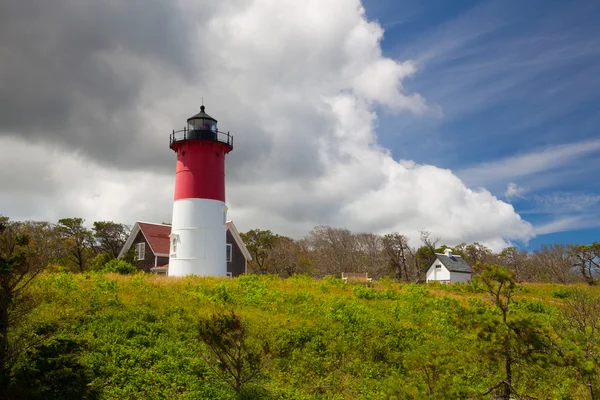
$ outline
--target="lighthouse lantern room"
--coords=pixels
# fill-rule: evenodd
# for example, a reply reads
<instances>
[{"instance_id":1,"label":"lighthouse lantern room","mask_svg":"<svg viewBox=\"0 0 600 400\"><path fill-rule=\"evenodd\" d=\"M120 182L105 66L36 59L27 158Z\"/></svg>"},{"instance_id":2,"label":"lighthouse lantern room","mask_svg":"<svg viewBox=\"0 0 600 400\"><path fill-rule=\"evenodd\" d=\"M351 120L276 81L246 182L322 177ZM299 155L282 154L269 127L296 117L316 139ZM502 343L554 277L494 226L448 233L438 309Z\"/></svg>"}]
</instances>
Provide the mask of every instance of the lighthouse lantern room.
<instances>
[{"instance_id":1,"label":"lighthouse lantern room","mask_svg":"<svg viewBox=\"0 0 600 400\"><path fill-rule=\"evenodd\" d=\"M199 275L204 276L227 276L226 251L226 222L227 207L225 201L225 157L233 148L233 137L228 133L217 131L217 120L205 113L205 107L201 105L200 112L187 120L187 127L170 135L170 147L177 155L176 175L170 247L169 276Z\"/></svg>"}]
</instances>

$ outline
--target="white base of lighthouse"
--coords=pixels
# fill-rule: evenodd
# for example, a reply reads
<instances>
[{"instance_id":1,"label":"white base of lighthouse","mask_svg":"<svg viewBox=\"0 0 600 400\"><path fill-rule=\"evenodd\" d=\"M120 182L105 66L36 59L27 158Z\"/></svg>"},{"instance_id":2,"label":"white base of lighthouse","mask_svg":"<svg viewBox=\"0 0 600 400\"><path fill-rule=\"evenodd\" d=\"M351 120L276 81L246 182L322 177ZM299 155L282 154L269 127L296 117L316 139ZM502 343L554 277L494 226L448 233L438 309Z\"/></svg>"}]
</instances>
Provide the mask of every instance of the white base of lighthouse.
<instances>
[{"instance_id":1,"label":"white base of lighthouse","mask_svg":"<svg viewBox=\"0 0 600 400\"><path fill-rule=\"evenodd\" d=\"M225 203L221 201L208 199L193 199L175 200L173 210L172 228L170 239L170 256L168 276L185 276L189 275L208 276L227 276L226 243L226 214L227 208Z\"/></svg>"}]
</instances>

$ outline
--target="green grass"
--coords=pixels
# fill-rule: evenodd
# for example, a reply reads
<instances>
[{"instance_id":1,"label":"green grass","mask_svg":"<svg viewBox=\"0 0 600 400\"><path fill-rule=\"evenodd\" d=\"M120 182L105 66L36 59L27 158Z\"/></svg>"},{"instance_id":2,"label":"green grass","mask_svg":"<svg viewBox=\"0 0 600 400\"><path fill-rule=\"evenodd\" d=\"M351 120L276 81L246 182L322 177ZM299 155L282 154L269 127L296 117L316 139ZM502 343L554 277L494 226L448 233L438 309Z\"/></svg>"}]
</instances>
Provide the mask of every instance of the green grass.
<instances>
[{"instance_id":1,"label":"green grass","mask_svg":"<svg viewBox=\"0 0 600 400\"><path fill-rule=\"evenodd\" d=\"M220 382L200 356L206 350L196 337L196 324L199 317L232 309L242 317L254 337L268 341L276 355L268 365L260 380L248 394L249 398L311 399L371 399L476 398L499 380L502 372L500 360L483 356L487 351L477 335L483 321L498 317L488 297L471 285L429 286L382 281L369 288L359 285L346 285L340 279L328 278L319 281L302 275L284 280L275 277L250 275L234 279L157 277L149 275L49 274L38 278L30 289L40 303L28 316L20 335L42 329L54 330L53 337L71 340L78 345L75 359L86 373L85 393L88 398L115 399L196 399L235 398L235 394ZM558 362L549 364L531 363L518 366L516 385L535 398L583 398L584 387L571 368ZM550 284L525 285L517 296L513 314L537 317L553 338L557 336L552 325L560 318L559 307L569 296L569 287ZM32 353L16 367L26 370L36 356ZM581 287L600 295L598 289Z\"/></svg>"}]
</instances>

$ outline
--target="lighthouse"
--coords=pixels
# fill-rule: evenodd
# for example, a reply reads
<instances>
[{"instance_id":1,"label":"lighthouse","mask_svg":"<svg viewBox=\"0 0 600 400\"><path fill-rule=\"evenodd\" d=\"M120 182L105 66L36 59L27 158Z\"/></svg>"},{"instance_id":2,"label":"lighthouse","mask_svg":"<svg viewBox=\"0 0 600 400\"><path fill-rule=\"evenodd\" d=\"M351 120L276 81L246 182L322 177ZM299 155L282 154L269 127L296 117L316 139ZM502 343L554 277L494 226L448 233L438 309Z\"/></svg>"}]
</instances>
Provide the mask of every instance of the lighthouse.
<instances>
[{"instance_id":1,"label":"lighthouse","mask_svg":"<svg viewBox=\"0 0 600 400\"><path fill-rule=\"evenodd\" d=\"M170 147L177 155L176 173L171 234L168 276L198 275L203 276L227 276L226 232L227 208L225 201L225 157L233 148L233 137L228 133L217 131L217 120L206 114L203 104L199 113L187 119L187 125L183 130L175 131L170 135Z\"/></svg>"}]
</instances>

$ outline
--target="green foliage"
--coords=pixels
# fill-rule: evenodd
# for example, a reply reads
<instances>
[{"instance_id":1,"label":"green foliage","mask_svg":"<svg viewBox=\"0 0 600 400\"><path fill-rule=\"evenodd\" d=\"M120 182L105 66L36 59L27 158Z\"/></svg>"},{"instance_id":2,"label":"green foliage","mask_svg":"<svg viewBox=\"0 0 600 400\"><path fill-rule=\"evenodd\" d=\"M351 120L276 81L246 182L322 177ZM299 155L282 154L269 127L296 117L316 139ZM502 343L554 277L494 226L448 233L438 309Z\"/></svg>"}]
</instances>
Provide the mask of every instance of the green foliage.
<instances>
[{"instance_id":1,"label":"green foliage","mask_svg":"<svg viewBox=\"0 0 600 400\"><path fill-rule=\"evenodd\" d=\"M269 252L274 246L278 236L269 230L254 229L245 233L241 233L240 235L252 257L251 265L255 267L259 272L267 268L267 265Z\"/></svg>"},{"instance_id":2,"label":"green foliage","mask_svg":"<svg viewBox=\"0 0 600 400\"><path fill-rule=\"evenodd\" d=\"M113 259L104 264L101 270L108 273L129 274L133 274L139 272L138 268L133 265L122 259Z\"/></svg>"},{"instance_id":3,"label":"green foliage","mask_svg":"<svg viewBox=\"0 0 600 400\"><path fill-rule=\"evenodd\" d=\"M382 299L393 300L398 299L399 295L397 291L392 289L386 289L382 291L378 291L372 288L367 288L360 286L358 286L353 289L353 293L357 298L364 299L369 299L367 300L375 299L384 300Z\"/></svg>"},{"instance_id":4,"label":"green foliage","mask_svg":"<svg viewBox=\"0 0 600 400\"><path fill-rule=\"evenodd\" d=\"M106 264L113 259L112 255L107 253L100 253L90 260L89 268L91 272L92 271L96 272L103 271Z\"/></svg>"},{"instance_id":5,"label":"green foliage","mask_svg":"<svg viewBox=\"0 0 600 400\"><path fill-rule=\"evenodd\" d=\"M552 297L556 298L565 299L573 296L574 292L570 287L561 287L557 289L552 291Z\"/></svg>"},{"instance_id":6,"label":"green foliage","mask_svg":"<svg viewBox=\"0 0 600 400\"><path fill-rule=\"evenodd\" d=\"M66 255L63 262L69 264L75 271L84 272L88 267L89 260L94 257L95 253L93 246L94 242L92 231L84 226L85 219L80 218L64 218L59 220L56 229L61 239L63 247L66 251Z\"/></svg>"},{"instance_id":7,"label":"green foliage","mask_svg":"<svg viewBox=\"0 0 600 400\"><path fill-rule=\"evenodd\" d=\"M93 223L93 230L95 242L100 252L110 255L111 258L117 258L121 250L129 235L129 230L125 225L109 221L97 221Z\"/></svg>"},{"instance_id":8,"label":"green foliage","mask_svg":"<svg viewBox=\"0 0 600 400\"><path fill-rule=\"evenodd\" d=\"M200 339L210 350L211 354L205 358L217 376L232 387L240 398L255 397L249 393L244 393L247 384L257 379L265 363L265 359L269 356L270 350L267 342L263 342L258 346L251 346L248 331L240 316L231 311L230 313L220 314L214 314L207 318L201 318L198 325L198 334Z\"/></svg>"},{"instance_id":9,"label":"green foliage","mask_svg":"<svg viewBox=\"0 0 600 400\"><path fill-rule=\"evenodd\" d=\"M594 285L599 282L597 277L600 272L600 242L595 242L590 245L575 245L571 247L571 252L576 260L576 265L579 269L582 276L589 285Z\"/></svg>"},{"instance_id":10,"label":"green foliage","mask_svg":"<svg viewBox=\"0 0 600 400\"><path fill-rule=\"evenodd\" d=\"M55 399L59 400L92 399L96 398L96 393L88 388L92 379L90 373L80 361L82 346L75 340L57 337L38 347L31 350L23 357L22 361L13 367L9 390L10 397L28 399Z\"/></svg>"},{"instance_id":11,"label":"green foliage","mask_svg":"<svg viewBox=\"0 0 600 400\"><path fill-rule=\"evenodd\" d=\"M286 280L274 275L249 275L233 279L188 277L174 280L140 273L128 276L99 273L74 274L42 274L32 285L28 293L38 299L38 307L22 318L18 337L49 337L42 347L21 355L14 369L14 384L25 390L42 390L52 399L51 377L63 379L82 398L94 396L100 399L236 399L356 399L489 398L503 393L501 389L482 395L504 378L506 354L519 360L511 365L515 394L547 399L588 398L587 382L597 383L599 378L589 354L596 356L598 335L588 328L593 321L600 288L590 287L584 300L554 298L555 285L529 285L529 293L514 286L508 303L506 324L495 300L480 280L478 290L464 289L470 285L432 285L374 282L372 287L344 284L338 277L318 280L299 275ZM244 384L237 393L222 377L227 362L221 362L205 340L222 349L243 348L245 371L252 371L262 356L259 379ZM493 291L499 280L488 274ZM28 378L37 386L26 387ZM583 309L587 319L578 319ZM505 305L505 292L501 291L501 299ZM232 385L236 378L226 378Z\"/></svg>"}]
</instances>

